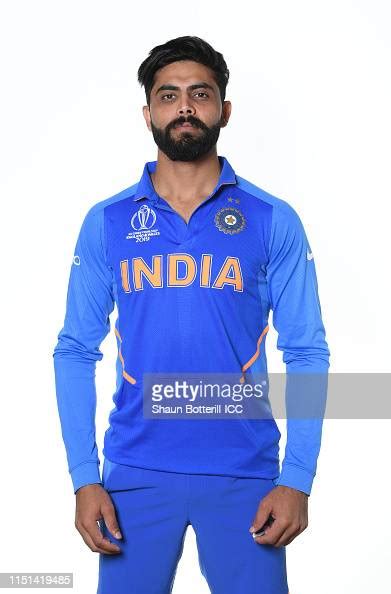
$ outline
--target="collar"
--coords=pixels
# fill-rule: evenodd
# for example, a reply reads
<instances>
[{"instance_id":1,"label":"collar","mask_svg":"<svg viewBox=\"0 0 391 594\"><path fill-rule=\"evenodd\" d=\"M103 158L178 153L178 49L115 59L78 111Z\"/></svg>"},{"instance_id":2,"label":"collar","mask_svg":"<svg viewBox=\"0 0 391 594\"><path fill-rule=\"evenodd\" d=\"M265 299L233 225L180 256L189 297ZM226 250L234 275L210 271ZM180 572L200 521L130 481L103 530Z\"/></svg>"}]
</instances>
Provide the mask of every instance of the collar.
<instances>
[{"instance_id":1,"label":"collar","mask_svg":"<svg viewBox=\"0 0 391 594\"><path fill-rule=\"evenodd\" d=\"M142 176L137 186L137 189L133 200L136 201L142 198L147 198L157 202L158 196L155 191L150 175L156 170L157 161L152 161L145 164ZM224 156L218 156L221 168L220 176L217 184L212 194L214 194L222 185L229 184L236 184L237 181L235 173L232 167Z\"/></svg>"}]
</instances>

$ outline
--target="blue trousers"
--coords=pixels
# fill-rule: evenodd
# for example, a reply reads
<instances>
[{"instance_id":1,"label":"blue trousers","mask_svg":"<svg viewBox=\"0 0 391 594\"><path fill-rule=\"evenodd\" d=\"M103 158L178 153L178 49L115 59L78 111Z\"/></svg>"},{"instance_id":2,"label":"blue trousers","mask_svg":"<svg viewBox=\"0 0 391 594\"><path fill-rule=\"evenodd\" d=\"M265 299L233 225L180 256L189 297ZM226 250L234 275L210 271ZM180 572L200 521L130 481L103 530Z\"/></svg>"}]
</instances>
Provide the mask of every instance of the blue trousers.
<instances>
[{"instance_id":1,"label":"blue trousers","mask_svg":"<svg viewBox=\"0 0 391 594\"><path fill-rule=\"evenodd\" d=\"M105 458L102 479L104 488L108 491L115 507L118 522L123 538L118 540L108 532L103 520L101 524L102 533L121 548L122 552L115 555L99 554L99 580L97 594L168 594L172 592L177 566L182 554L187 527L191 525L195 532L200 570L205 579L212 594L288 594L286 563L286 547L277 547L256 543L249 531L260 501L275 485L273 479L239 478L214 475L178 473L153 470L114 464Z\"/></svg>"}]
</instances>

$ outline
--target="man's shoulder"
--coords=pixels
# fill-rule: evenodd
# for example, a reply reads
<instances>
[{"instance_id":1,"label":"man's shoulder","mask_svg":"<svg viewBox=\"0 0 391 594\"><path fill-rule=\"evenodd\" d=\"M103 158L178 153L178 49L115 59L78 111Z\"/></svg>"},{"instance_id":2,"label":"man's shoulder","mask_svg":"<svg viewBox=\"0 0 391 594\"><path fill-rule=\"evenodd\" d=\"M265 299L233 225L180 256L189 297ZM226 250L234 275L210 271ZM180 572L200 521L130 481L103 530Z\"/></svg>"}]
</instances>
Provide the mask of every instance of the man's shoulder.
<instances>
[{"instance_id":1,"label":"man's shoulder","mask_svg":"<svg viewBox=\"0 0 391 594\"><path fill-rule=\"evenodd\" d=\"M109 197L94 203L92 205L89 209L89 214L94 215L98 214L103 213L104 209L109 206L118 202L131 198L135 193L137 189L138 182L134 184Z\"/></svg>"},{"instance_id":2,"label":"man's shoulder","mask_svg":"<svg viewBox=\"0 0 391 594\"><path fill-rule=\"evenodd\" d=\"M236 175L238 187L245 192L266 203L280 210L290 211L293 207L288 201L268 192L261 187L246 179L238 175Z\"/></svg>"},{"instance_id":3,"label":"man's shoulder","mask_svg":"<svg viewBox=\"0 0 391 594\"><path fill-rule=\"evenodd\" d=\"M274 220L281 219L295 221L300 217L297 212L290 202L282 198L268 192L261 187L246 179L236 174L237 184L238 188L265 204L272 208L273 216Z\"/></svg>"},{"instance_id":4,"label":"man's shoulder","mask_svg":"<svg viewBox=\"0 0 391 594\"><path fill-rule=\"evenodd\" d=\"M91 239L102 235L104 224L105 209L112 205L119 204L124 200L131 198L136 193L138 182L109 197L94 203L87 208L84 215L81 229L83 234Z\"/></svg>"}]
</instances>

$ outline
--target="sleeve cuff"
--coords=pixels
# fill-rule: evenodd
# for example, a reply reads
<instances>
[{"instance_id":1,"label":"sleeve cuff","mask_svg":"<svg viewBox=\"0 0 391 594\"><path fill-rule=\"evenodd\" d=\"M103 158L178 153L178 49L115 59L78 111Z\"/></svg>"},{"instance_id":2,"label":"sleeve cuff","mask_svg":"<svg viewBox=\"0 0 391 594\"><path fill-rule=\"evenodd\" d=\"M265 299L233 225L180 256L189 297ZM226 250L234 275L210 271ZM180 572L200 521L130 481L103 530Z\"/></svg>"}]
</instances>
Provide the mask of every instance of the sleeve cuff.
<instances>
[{"instance_id":1,"label":"sleeve cuff","mask_svg":"<svg viewBox=\"0 0 391 594\"><path fill-rule=\"evenodd\" d=\"M274 481L276 486L281 485L290 487L301 491L309 495L311 494L312 486L315 475L300 467L292 464L282 464L282 469L279 477Z\"/></svg>"},{"instance_id":2,"label":"sleeve cuff","mask_svg":"<svg viewBox=\"0 0 391 594\"><path fill-rule=\"evenodd\" d=\"M89 484L93 484L97 483L102 484L99 469L99 462L88 462L80 464L71 471L71 477L73 484L74 494L81 487Z\"/></svg>"}]
</instances>

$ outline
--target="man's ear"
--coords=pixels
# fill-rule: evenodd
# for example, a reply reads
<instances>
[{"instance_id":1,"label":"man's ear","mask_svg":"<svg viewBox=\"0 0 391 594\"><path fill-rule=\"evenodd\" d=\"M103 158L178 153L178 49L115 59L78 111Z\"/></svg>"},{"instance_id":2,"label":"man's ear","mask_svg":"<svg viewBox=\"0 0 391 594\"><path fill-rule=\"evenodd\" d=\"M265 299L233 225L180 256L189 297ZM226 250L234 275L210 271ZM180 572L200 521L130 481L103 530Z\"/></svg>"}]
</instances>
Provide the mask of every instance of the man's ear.
<instances>
[{"instance_id":1,"label":"man's ear","mask_svg":"<svg viewBox=\"0 0 391 594\"><path fill-rule=\"evenodd\" d=\"M151 121L150 112L148 105L144 105L142 109L143 111L143 115L146 122L147 126L150 131L152 131L151 125Z\"/></svg>"},{"instance_id":2,"label":"man's ear","mask_svg":"<svg viewBox=\"0 0 391 594\"><path fill-rule=\"evenodd\" d=\"M222 123L221 127L225 127L228 123L231 114L232 106L232 105L230 101L225 101L223 102L222 111L222 117L221 115Z\"/></svg>"}]
</instances>

